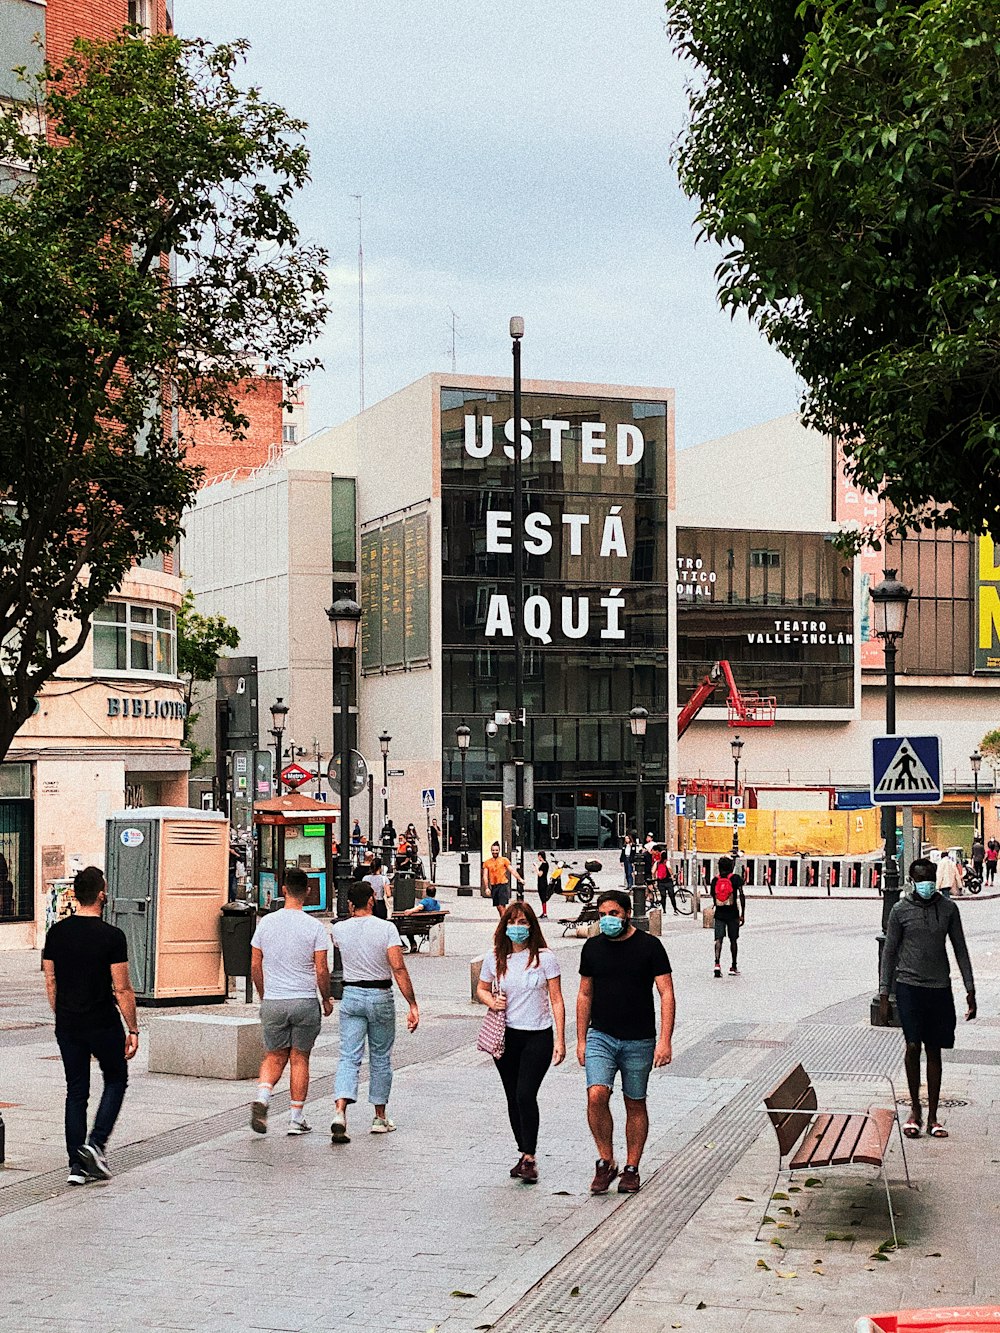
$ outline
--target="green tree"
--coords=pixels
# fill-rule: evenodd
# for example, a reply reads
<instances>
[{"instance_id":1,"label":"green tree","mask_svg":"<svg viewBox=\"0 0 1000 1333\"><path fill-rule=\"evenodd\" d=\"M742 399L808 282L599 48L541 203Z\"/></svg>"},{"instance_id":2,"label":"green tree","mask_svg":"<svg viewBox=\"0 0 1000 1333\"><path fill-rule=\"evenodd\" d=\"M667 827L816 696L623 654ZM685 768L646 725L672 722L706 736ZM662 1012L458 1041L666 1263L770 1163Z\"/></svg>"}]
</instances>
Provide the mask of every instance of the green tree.
<instances>
[{"instance_id":1,"label":"green tree","mask_svg":"<svg viewBox=\"0 0 1000 1333\"><path fill-rule=\"evenodd\" d=\"M673 44L697 69L689 94L691 117L675 155L683 188L698 200L701 232L725 247L717 275L722 306L747 311L805 380L804 417L814 427L843 439L855 482L889 501L888 535L902 535L924 525L1000 534L1000 10L990 5L882 0L665 0Z\"/></svg>"},{"instance_id":2,"label":"green tree","mask_svg":"<svg viewBox=\"0 0 1000 1333\"><path fill-rule=\"evenodd\" d=\"M290 385L318 363L299 354L325 319L325 252L301 243L288 206L309 177L303 124L234 79L246 45L219 46L127 31L109 43L79 43L61 69L47 68L35 89L41 132L33 132L23 108L0 108L0 162L15 163L0 192L0 759L27 717L40 686L82 650L93 614L138 559L171 549L199 480L171 423L182 410L197 419L215 418L237 436L249 425L238 409L236 386L263 362Z\"/></svg>"},{"instance_id":3,"label":"green tree","mask_svg":"<svg viewBox=\"0 0 1000 1333\"><path fill-rule=\"evenodd\" d=\"M184 743L192 752L192 770L198 769L209 757L211 751L192 742L192 732L201 713L192 710L194 683L210 681L215 677L217 661L223 648L236 649L239 645L239 632L222 615L204 616L196 610L194 595L189 589L184 595L177 617L177 642L178 672L184 681L186 710L184 724Z\"/></svg>"}]
</instances>

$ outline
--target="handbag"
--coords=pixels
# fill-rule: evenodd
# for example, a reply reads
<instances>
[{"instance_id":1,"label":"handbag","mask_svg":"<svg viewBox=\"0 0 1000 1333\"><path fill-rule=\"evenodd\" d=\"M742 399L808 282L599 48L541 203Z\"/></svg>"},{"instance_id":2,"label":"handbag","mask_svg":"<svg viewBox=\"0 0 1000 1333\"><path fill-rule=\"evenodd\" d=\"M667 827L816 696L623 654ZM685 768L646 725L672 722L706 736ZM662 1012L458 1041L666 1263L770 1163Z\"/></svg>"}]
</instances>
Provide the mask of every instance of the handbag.
<instances>
[{"instance_id":1,"label":"handbag","mask_svg":"<svg viewBox=\"0 0 1000 1333\"><path fill-rule=\"evenodd\" d=\"M505 1050L506 1028L506 1010L496 1011L489 1008L481 1025L477 1040L476 1049L489 1055L495 1059L501 1058ZM502 993L495 978L490 989L495 996Z\"/></svg>"}]
</instances>

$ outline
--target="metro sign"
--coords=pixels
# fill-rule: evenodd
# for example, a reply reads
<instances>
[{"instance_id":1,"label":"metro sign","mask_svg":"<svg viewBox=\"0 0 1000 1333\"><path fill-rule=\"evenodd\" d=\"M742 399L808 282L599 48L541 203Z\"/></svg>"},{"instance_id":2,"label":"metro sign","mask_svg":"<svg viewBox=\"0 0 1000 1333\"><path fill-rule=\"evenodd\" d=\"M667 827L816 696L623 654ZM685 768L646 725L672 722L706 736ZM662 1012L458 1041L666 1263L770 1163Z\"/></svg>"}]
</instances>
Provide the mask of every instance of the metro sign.
<instances>
[{"instance_id":1,"label":"metro sign","mask_svg":"<svg viewBox=\"0 0 1000 1333\"><path fill-rule=\"evenodd\" d=\"M287 786L295 790L313 778L313 774L297 763L290 763L281 773L281 780Z\"/></svg>"}]
</instances>

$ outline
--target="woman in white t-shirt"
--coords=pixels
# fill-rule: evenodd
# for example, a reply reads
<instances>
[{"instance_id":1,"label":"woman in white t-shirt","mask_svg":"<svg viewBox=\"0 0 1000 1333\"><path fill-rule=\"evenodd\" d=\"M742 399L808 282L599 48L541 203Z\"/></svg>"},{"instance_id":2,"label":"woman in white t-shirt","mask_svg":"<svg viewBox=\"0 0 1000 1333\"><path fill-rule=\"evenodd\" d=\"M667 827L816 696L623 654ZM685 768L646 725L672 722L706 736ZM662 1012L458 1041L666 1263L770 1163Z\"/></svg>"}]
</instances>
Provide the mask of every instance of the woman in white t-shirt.
<instances>
[{"instance_id":1,"label":"woman in white t-shirt","mask_svg":"<svg viewBox=\"0 0 1000 1333\"><path fill-rule=\"evenodd\" d=\"M507 1024L504 1056L495 1061L506 1095L510 1122L521 1156L509 1175L526 1183L538 1182L536 1154L539 1125L538 1092L551 1063L558 1065L565 1059L565 1007L561 989L560 966L554 953L548 948L534 912L528 904L517 900L504 910L495 933L493 950L484 958L478 990L478 999L495 1011L505 1010ZM494 981L500 993L495 993Z\"/></svg>"}]
</instances>

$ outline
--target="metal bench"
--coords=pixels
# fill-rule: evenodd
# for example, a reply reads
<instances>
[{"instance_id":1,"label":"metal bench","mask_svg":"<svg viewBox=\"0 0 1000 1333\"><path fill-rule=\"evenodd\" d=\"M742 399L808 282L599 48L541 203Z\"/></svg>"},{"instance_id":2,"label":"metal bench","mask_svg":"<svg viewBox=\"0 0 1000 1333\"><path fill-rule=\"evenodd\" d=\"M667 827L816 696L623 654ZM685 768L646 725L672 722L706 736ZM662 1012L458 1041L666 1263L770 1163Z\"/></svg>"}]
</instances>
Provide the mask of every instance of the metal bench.
<instances>
[{"instance_id":1,"label":"metal bench","mask_svg":"<svg viewBox=\"0 0 1000 1333\"><path fill-rule=\"evenodd\" d=\"M893 1207L885 1165L885 1159L894 1125L898 1134L907 1185L911 1185L903 1138L896 1111L895 1087L889 1077L884 1075L892 1096L892 1108L872 1104L865 1110L849 1110L820 1107L810 1076L799 1063L763 1100L777 1137L779 1157L778 1168L764 1213L766 1218L770 1203L783 1171L816 1170L857 1163L879 1167L884 1183L894 1244L898 1247ZM841 1071L817 1071L817 1077L844 1081L861 1077L870 1081L880 1076L848 1073ZM763 1217L754 1238L759 1240L764 1221Z\"/></svg>"},{"instance_id":2,"label":"metal bench","mask_svg":"<svg viewBox=\"0 0 1000 1333\"><path fill-rule=\"evenodd\" d=\"M411 914L394 914L391 919L403 937L411 937L417 952L423 940L429 939L431 928L435 925L443 923L447 914L442 911L437 912L423 912Z\"/></svg>"}]
</instances>

